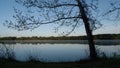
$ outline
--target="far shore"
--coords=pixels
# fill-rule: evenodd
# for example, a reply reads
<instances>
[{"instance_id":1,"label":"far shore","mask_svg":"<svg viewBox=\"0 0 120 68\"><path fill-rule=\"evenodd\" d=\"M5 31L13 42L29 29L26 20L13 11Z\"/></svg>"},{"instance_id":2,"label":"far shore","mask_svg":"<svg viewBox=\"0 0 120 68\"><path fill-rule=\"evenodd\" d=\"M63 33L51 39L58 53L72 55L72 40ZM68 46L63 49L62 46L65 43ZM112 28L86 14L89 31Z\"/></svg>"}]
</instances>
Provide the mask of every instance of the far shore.
<instances>
[{"instance_id":1,"label":"far shore","mask_svg":"<svg viewBox=\"0 0 120 68\"><path fill-rule=\"evenodd\" d=\"M34 43L32 44L37 43L48 43L53 44L51 43L55 44L54 43L58 44L56 43L65 44L88 44L88 41L86 40L0 40L0 43L4 44L8 44L21 43ZM96 45L120 45L120 40L94 40Z\"/></svg>"}]
</instances>

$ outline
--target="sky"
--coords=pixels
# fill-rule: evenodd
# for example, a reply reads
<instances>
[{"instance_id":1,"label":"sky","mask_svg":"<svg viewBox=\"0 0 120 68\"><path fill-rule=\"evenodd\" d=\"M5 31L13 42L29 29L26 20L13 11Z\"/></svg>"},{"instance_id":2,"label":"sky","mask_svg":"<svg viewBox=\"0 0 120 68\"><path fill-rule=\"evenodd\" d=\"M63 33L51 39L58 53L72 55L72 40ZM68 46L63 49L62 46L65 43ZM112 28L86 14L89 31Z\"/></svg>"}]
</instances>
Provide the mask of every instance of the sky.
<instances>
[{"instance_id":1,"label":"sky","mask_svg":"<svg viewBox=\"0 0 120 68\"><path fill-rule=\"evenodd\" d=\"M22 7L20 5L16 4L14 0L0 0L0 37L11 36L15 36L19 37L24 36L60 36L60 32L56 33L55 32L54 27L51 23L51 25L43 25L40 27L31 31L30 30L20 31L19 31L5 27L4 25L3 27L3 22L4 24L5 20L10 20L14 19L12 17L15 13L13 9L13 7L16 7L22 9ZM115 21L101 20L103 21L99 21L104 25L102 27L94 31L93 30L93 34L116 34L120 33L120 21ZM69 35L71 36L75 36L86 35L86 33L83 25L81 26L74 31L74 32ZM99 0L102 2L102 6L101 4L100 6L103 11L107 9L104 8L106 7L105 4L109 1L105 0Z\"/></svg>"}]
</instances>

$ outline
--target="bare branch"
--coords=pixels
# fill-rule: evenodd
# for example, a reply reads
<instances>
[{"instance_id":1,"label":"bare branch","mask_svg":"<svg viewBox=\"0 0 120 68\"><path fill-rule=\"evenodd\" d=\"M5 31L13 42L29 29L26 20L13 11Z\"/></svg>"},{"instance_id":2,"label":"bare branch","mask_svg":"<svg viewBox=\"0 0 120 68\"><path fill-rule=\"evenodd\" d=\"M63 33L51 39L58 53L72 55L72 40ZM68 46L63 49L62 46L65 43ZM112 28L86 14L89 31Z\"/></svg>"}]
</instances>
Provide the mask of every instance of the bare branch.
<instances>
[{"instance_id":1,"label":"bare branch","mask_svg":"<svg viewBox=\"0 0 120 68\"><path fill-rule=\"evenodd\" d=\"M107 15L118 10L120 10L120 7L115 7L106 12L103 16Z\"/></svg>"},{"instance_id":2,"label":"bare branch","mask_svg":"<svg viewBox=\"0 0 120 68\"><path fill-rule=\"evenodd\" d=\"M37 7L42 8L56 8L64 6L68 7L66 6L79 6L75 4L59 4L59 5L47 6L37 6L36 4Z\"/></svg>"},{"instance_id":3,"label":"bare branch","mask_svg":"<svg viewBox=\"0 0 120 68\"><path fill-rule=\"evenodd\" d=\"M75 24L75 26L74 24L72 30L65 35L66 36L70 34L74 31L77 26L77 25L79 22L79 20L78 19L76 23Z\"/></svg>"},{"instance_id":4,"label":"bare branch","mask_svg":"<svg viewBox=\"0 0 120 68\"><path fill-rule=\"evenodd\" d=\"M35 28L38 28L40 25L43 25L43 24L51 24L51 23L56 23L57 21L60 21L60 20L67 20L67 19L76 19L76 18L80 18L80 17L66 17L66 18L59 18L60 19L52 20L52 21L45 22L43 23L42 21L40 22L39 21L35 21L31 19L26 19L23 17L24 19L21 19L19 16L18 17L20 21L19 22L18 24L15 24L10 21L6 21L7 23L9 23L7 26L9 26L9 28L15 28L15 29L18 29L20 32L21 30L35 29ZM34 23L27 23L27 20L29 20ZM12 23L10 24L10 23ZM35 26L35 25L37 25ZM34 25L34 26L33 25ZM33 27L32 26L33 26Z\"/></svg>"},{"instance_id":5,"label":"bare branch","mask_svg":"<svg viewBox=\"0 0 120 68\"><path fill-rule=\"evenodd\" d=\"M53 0L51 1L47 0L49 1L44 1L40 0L42 1L38 0L40 1L36 0L24 0L26 1L20 0L16 0L16 2L21 4L21 3L28 8L31 7L45 8L56 8L64 6L68 7L69 6L79 6L77 4L63 3L58 3L58 1Z\"/></svg>"},{"instance_id":6,"label":"bare branch","mask_svg":"<svg viewBox=\"0 0 120 68\"><path fill-rule=\"evenodd\" d=\"M10 28L14 28L18 30L27 30L32 29L30 30L37 28L42 25L47 24L52 24L50 23L59 24L59 27L64 25L68 27L69 26L71 26L73 29L69 32L68 33L68 34L72 33L78 24L81 23L78 21L84 18L82 17L81 16L82 13L80 13L81 9L80 11L79 6L77 2L78 0L67 1L67 0L64 1L60 0L14 0L18 3L21 4L26 7L27 7L26 10L30 10L28 12L24 13L22 12L24 11L20 11L16 9L14 9L16 14L12 17L15 18L15 22L9 21L5 21L7 22L7 26ZM92 13L92 10L95 10L97 7L96 3L97 5L98 0L91 0L90 4L86 3L86 1L85 0L81 0L82 3L81 3L83 6L84 11L85 9L85 14L86 14L90 24L93 25L90 27L95 28L96 28L96 27L95 23L96 24L98 23ZM79 23L77 24L75 26L75 23ZM32 14L31 12L32 10ZM73 27L74 25L75 27Z\"/></svg>"},{"instance_id":7,"label":"bare branch","mask_svg":"<svg viewBox=\"0 0 120 68\"><path fill-rule=\"evenodd\" d=\"M42 23L38 23L41 24L46 24L53 23L57 21L59 21L65 19L71 19L80 18L82 17L67 17L65 18L59 18L59 19L48 22Z\"/></svg>"}]
</instances>

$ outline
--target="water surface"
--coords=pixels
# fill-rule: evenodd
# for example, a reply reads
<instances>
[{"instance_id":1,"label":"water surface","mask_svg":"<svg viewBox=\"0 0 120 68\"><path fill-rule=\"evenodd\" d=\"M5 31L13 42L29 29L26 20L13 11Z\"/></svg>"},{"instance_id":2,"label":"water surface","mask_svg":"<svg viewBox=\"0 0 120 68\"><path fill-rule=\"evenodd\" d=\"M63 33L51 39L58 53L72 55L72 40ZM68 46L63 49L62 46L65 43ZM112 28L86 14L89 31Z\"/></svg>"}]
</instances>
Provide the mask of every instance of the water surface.
<instances>
[{"instance_id":1,"label":"water surface","mask_svg":"<svg viewBox=\"0 0 120 68\"><path fill-rule=\"evenodd\" d=\"M19 61L28 61L33 59L34 60L45 62L72 62L81 60L85 59L89 59L89 46L86 44L23 44L17 43L15 44L0 44L1 50L5 50L5 47L3 46L9 47L7 48L12 48L8 51L13 51L14 55L14 58ZM99 56L101 57L103 53L108 57L112 57L116 55L118 55L116 56L120 55L120 45L109 45L111 46L107 45L108 46L102 45L96 45L96 49L98 53ZM3 51L1 51L0 52L2 55L3 53ZM4 51L5 52L7 51Z\"/></svg>"}]
</instances>

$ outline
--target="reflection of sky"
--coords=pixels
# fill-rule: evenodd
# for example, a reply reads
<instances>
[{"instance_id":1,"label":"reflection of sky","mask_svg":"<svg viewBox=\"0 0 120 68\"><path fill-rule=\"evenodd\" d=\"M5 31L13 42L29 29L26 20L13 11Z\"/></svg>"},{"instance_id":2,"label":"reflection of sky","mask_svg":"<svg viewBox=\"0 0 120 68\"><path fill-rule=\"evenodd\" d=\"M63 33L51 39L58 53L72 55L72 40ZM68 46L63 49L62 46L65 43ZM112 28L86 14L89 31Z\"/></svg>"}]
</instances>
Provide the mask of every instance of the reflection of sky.
<instances>
[{"instance_id":1,"label":"reflection of sky","mask_svg":"<svg viewBox=\"0 0 120 68\"><path fill-rule=\"evenodd\" d=\"M15 44L14 47L15 55L15 59L21 61L27 61L31 59L31 58L28 57L32 57L34 59L39 60L43 62L68 62L72 61L70 62L74 61L72 62L76 61L79 61L80 59L84 59L88 58L89 54L88 51L88 47L87 45L73 44L75 45L71 44L36 44L38 45L34 44L36 45L32 44L21 44L23 45L19 44Z\"/></svg>"},{"instance_id":2,"label":"reflection of sky","mask_svg":"<svg viewBox=\"0 0 120 68\"><path fill-rule=\"evenodd\" d=\"M0 13L0 36L55 36L59 35L58 33L54 33L54 26L52 25L44 25L39 28L32 31L24 31L18 32L17 30L9 29L6 27L4 27L2 23L7 19L7 20L11 20L14 13L13 6L17 6L16 7L19 5L15 3L14 0L0 0L0 10L1 8ZM120 26L119 26L120 24L118 20L118 24L114 24L113 22L107 21L102 21L101 23L105 24L102 26L104 27L99 29L93 32L95 33L93 34L111 33L120 33ZM81 27L75 30L71 35L84 35L85 33L84 28L82 25ZM104 5L106 4L111 0L106 1L108 0L101 0L99 1L103 4L100 5L102 11L103 10L107 10L104 8L108 6ZM21 7L18 8L22 9ZM63 30L62 28L61 31Z\"/></svg>"},{"instance_id":3,"label":"reflection of sky","mask_svg":"<svg viewBox=\"0 0 120 68\"><path fill-rule=\"evenodd\" d=\"M86 44L73 44L75 45L71 44L46 44L48 43L44 44L21 44L17 43L19 44L13 44L11 45L7 44L3 45L3 44L0 44L1 48L3 46L3 50L5 45L6 45L8 48L8 45L11 46L13 45L15 47L13 49L15 55L14 55L15 57L14 58L19 61L28 61L32 59L32 60L34 59L35 60L39 60L43 62L71 62L78 61L84 59L88 59L89 57L89 46ZM101 45L100 46L98 45L96 46L98 51L97 51L99 56L102 56L103 52L107 57L114 57L115 55L118 56L120 55L120 45L115 46L109 45L111 46L107 45L109 46ZM4 51L2 50L2 52L6 52ZM1 53L0 56L2 55Z\"/></svg>"}]
</instances>

